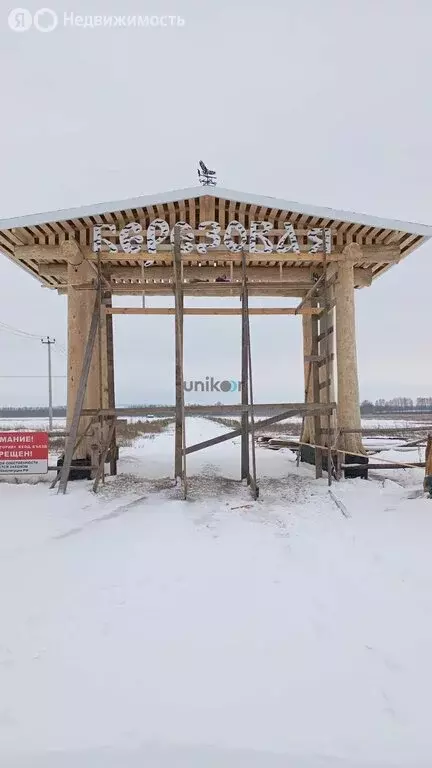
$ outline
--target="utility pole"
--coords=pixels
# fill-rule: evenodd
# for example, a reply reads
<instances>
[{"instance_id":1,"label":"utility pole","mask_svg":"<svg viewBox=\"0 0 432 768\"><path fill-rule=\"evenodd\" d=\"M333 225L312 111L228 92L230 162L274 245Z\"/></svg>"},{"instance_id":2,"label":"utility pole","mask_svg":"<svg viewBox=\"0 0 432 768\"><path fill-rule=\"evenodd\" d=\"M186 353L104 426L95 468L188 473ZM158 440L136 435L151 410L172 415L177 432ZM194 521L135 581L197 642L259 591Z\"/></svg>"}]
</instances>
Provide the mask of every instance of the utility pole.
<instances>
[{"instance_id":1,"label":"utility pole","mask_svg":"<svg viewBox=\"0 0 432 768\"><path fill-rule=\"evenodd\" d=\"M52 392L52 377L51 354L51 346L55 343L55 339L51 339L48 335L45 339L41 339L42 344L46 344L48 351L48 381L49 403L49 430L51 431L53 427L53 415Z\"/></svg>"}]
</instances>

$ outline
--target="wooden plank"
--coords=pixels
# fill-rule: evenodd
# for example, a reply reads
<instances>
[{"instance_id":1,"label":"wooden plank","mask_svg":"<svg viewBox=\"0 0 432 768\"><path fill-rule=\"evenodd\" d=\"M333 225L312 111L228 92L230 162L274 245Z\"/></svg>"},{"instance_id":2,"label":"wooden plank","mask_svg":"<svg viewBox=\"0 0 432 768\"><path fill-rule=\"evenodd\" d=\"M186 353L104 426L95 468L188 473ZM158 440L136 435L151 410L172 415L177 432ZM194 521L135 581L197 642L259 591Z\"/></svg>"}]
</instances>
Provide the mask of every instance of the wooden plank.
<instances>
[{"instance_id":1,"label":"wooden plank","mask_svg":"<svg viewBox=\"0 0 432 768\"><path fill-rule=\"evenodd\" d=\"M301 299L305 292L297 287L292 288L270 287L261 288L259 283L251 283L249 290L250 297L283 298L294 298ZM184 296L223 298L241 295L237 284L225 284L223 291L215 290L206 283L197 290L190 290L189 285L184 289ZM109 289L113 296L142 296L144 284L110 283ZM156 285L148 283L145 288L147 296L173 297L173 283ZM77 291L94 291L94 283L80 284L72 284L70 285ZM51 286L61 295L67 293L67 286ZM297 314L301 315L304 310L300 310ZM292 314L296 314L294 308Z\"/></svg>"},{"instance_id":2,"label":"wooden plank","mask_svg":"<svg viewBox=\"0 0 432 768\"><path fill-rule=\"evenodd\" d=\"M193 445L186 448L186 454L196 452L205 448L210 447L225 441L233 439L242 435L243 428L241 427L225 434ZM259 429L266 427L291 417L298 414L298 410L292 409L293 410L288 410L263 420L259 422ZM248 430L251 431L250 425Z\"/></svg>"},{"instance_id":3,"label":"wooden plank","mask_svg":"<svg viewBox=\"0 0 432 768\"><path fill-rule=\"evenodd\" d=\"M172 280L172 266L165 266L159 265L152 267L133 266L104 264L104 276L112 280L134 280L142 282L143 278L148 281ZM306 267L297 268L293 267L287 269L281 278L280 269L282 265L281 261L280 268L255 265L247 266L248 281L261 280L268 282L272 281L287 282L299 282L306 291L314 285L311 279L310 268ZM217 266L204 266L200 267L184 265L183 270L184 281L200 278L206 278L213 281L227 273L226 267L222 264ZM39 274L44 277L50 277L67 282L67 265L55 263L39 263L38 268ZM232 269L230 276L231 283L241 279L241 269L230 262Z\"/></svg>"},{"instance_id":4,"label":"wooden plank","mask_svg":"<svg viewBox=\"0 0 432 768\"><path fill-rule=\"evenodd\" d=\"M195 198L191 198L187 201L189 213L189 221L190 225L194 232L198 232L199 231L195 228L197 227L196 215L195 202Z\"/></svg>"},{"instance_id":5,"label":"wooden plank","mask_svg":"<svg viewBox=\"0 0 432 768\"><path fill-rule=\"evenodd\" d=\"M334 330L333 326L331 326L324 331L318 334L318 342L320 342L324 340L327 336L331 336L333 334Z\"/></svg>"},{"instance_id":6,"label":"wooden plank","mask_svg":"<svg viewBox=\"0 0 432 768\"><path fill-rule=\"evenodd\" d=\"M322 360L317 361L317 367L319 368L326 364L326 357L324 356ZM329 358L329 362L332 362L334 359L334 353L330 353Z\"/></svg>"},{"instance_id":7,"label":"wooden plank","mask_svg":"<svg viewBox=\"0 0 432 768\"><path fill-rule=\"evenodd\" d=\"M171 417L175 416L175 406L162 406L157 405L148 407L118 407L114 409L83 409L82 416L111 416L115 415L120 417L129 416L142 416L155 415ZM336 409L336 403L327 404L313 403L301 403L282 403L254 404L255 415L264 415L277 411L281 412L291 410L301 413L315 414L315 412L322 413ZM249 410L250 406L243 406L239 403L234 405L229 404L223 405L185 405L185 414L190 416L205 415L241 415L245 407Z\"/></svg>"},{"instance_id":8,"label":"wooden plank","mask_svg":"<svg viewBox=\"0 0 432 768\"><path fill-rule=\"evenodd\" d=\"M233 283L203 280L198 282L182 282L182 290L187 291L189 295L205 293L206 291L210 291L215 295L230 295L232 291L236 291L239 295L242 291L242 287L240 282L236 281ZM169 290L173 295L174 287L173 281L168 282L156 281L145 283L136 281L132 282L125 281L111 282L105 281L106 290L117 290L119 293L128 291L141 293L144 285L147 293L152 293L156 294L161 290ZM306 292L307 286L311 283L273 280L271 281L259 280L250 282L250 290L266 292L267 291L284 292L297 291L301 291ZM69 283L77 290L95 290L96 279L86 282Z\"/></svg>"},{"instance_id":9,"label":"wooden plank","mask_svg":"<svg viewBox=\"0 0 432 768\"><path fill-rule=\"evenodd\" d=\"M308 291L302 301L297 307L297 311L301 310L309 301L312 296L317 294L316 292L326 278L325 272L320 277Z\"/></svg>"},{"instance_id":10,"label":"wooden plank","mask_svg":"<svg viewBox=\"0 0 432 768\"><path fill-rule=\"evenodd\" d=\"M116 425L116 421L115 417L114 417L110 426L106 442L101 454L99 466L98 467L96 473L93 486L93 492L96 492L100 481L103 475L104 469L104 465L106 461L108 453L112 444L114 434Z\"/></svg>"},{"instance_id":11,"label":"wooden plank","mask_svg":"<svg viewBox=\"0 0 432 768\"><path fill-rule=\"evenodd\" d=\"M144 288L147 295L164 296L172 296L174 291L173 283L160 282L159 283L125 282L113 282L105 283L105 289L116 295L141 295ZM259 296L300 298L306 293L303 284L289 283L280 283L274 280L267 284L263 281L253 281L250 285L249 292L250 296ZM241 294L241 287L239 283L211 283L207 281L196 283L183 283L183 289L184 295L193 296L203 296L224 297ZM79 283L72 283L68 285L78 291L94 291L95 287L94 281ZM57 290L62 291L68 290L66 286L58 286Z\"/></svg>"},{"instance_id":12,"label":"wooden plank","mask_svg":"<svg viewBox=\"0 0 432 768\"><path fill-rule=\"evenodd\" d=\"M168 202L167 207L168 205L169 216L169 220L168 222L171 229L173 228L176 220L176 212L175 207L173 202Z\"/></svg>"},{"instance_id":13,"label":"wooden plank","mask_svg":"<svg viewBox=\"0 0 432 768\"><path fill-rule=\"evenodd\" d=\"M371 436L382 434L382 435L393 434L402 434L406 432L427 432L432 430L432 425L421 426L411 425L413 426L397 427L382 427L378 428L368 427L363 427L359 429L341 429L340 434L359 434Z\"/></svg>"},{"instance_id":14,"label":"wooden plank","mask_svg":"<svg viewBox=\"0 0 432 768\"><path fill-rule=\"evenodd\" d=\"M331 387L331 378L329 378L319 383L319 390L328 389L326 388L330 385Z\"/></svg>"},{"instance_id":15,"label":"wooden plank","mask_svg":"<svg viewBox=\"0 0 432 768\"><path fill-rule=\"evenodd\" d=\"M148 307L144 308L138 307L107 307L107 314L132 315L175 315L175 309L171 307ZM184 307L184 315L194 315L201 316L212 315L235 316L241 315L241 308L225 307L205 307L201 308L195 307ZM248 309L250 315L297 315L295 308L289 307L264 307L260 308L252 307ZM320 314L321 310L318 308L305 307L297 314L313 315Z\"/></svg>"},{"instance_id":16,"label":"wooden plank","mask_svg":"<svg viewBox=\"0 0 432 768\"><path fill-rule=\"evenodd\" d=\"M410 464L398 463L389 463L384 464L373 463L353 464L346 464L342 463L341 468L342 470L347 469L378 470L410 468L416 467L417 468L425 468L425 462L414 462Z\"/></svg>"},{"instance_id":17,"label":"wooden plank","mask_svg":"<svg viewBox=\"0 0 432 768\"><path fill-rule=\"evenodd\" d=\"M96 296L83 363L79 385L70 428L70 434L66 445L63 466L61 467L58 493L66 493L67 486L76 442L78 435L79 423L83 410L83 406L93 353L95 346L97 333L100 320L100 298L97 291Z\"/></svg>"}]
</instances>

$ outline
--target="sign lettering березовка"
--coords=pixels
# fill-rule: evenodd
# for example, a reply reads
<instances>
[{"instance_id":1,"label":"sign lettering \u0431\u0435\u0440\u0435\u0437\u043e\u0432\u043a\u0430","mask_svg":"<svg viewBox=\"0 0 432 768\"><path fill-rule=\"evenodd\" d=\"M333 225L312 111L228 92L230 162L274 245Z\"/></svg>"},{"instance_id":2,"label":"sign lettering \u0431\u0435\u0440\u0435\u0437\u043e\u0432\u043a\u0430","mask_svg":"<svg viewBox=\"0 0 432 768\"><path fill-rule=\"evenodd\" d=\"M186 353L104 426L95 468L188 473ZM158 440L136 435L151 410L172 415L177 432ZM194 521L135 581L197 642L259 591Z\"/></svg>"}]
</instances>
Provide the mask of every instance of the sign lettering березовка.
<instances>
[{"instance_id":1,"label":"sign lettering \u0431\u0435\u0440\u0435\u0437\u043e\u0432\u043a\u0430","mask_svg":"<svg viewBox=\"0 0 432 768\"><path fill-rule=\"evenodd\" d=\"M13 475L22 474L46 474L48 471L48 434L43 432L11 432L0 432L0 474L9 474Z\"/></svg>"},{"instance_id":2,"label":"sign lettering \u0431\u0435\u0440\u0435\u0437\u043e\u0432\u043a\u0430","mask_svg":"<svg viewBox=\"0 0 432 768\"><path fill-rule=\"evenodd\" d=\"M196 242L194 229L185 222L176 222L181 228L181 253L185 255L195 251L202 256L222 247L233 253L240 253L244 250L250 253L301 253L298 238L292 224L284 223L284 232L274 244L269 237L273 228L273 223L264 221L252 221L248 231L239 221L231 221L223 232L217 221L206 221L199 223L197 232L205 238L207 242ZM166 242L174 244L174 231L164 219L154 219L144 231L140 222L130 222L119 233L115 224L106 224L93 227L93 251L115 253L122 252L134 254L144 251L151 255L156 255L158 246ZM331 229L313 228L306 232L309 253L331 252ZM325 231L325 247L323 243L323 231ZM118 237L118 243L112 239Z\"/></svg>"}]
</instances>

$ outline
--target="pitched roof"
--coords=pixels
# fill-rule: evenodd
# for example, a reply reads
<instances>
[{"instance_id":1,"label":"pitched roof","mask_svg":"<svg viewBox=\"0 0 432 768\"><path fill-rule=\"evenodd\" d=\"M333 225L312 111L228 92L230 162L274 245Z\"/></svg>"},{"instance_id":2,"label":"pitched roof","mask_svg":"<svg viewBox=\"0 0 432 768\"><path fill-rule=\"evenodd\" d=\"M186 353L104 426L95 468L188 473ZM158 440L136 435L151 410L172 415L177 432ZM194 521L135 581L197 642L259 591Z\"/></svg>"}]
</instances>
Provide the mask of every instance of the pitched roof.
<instances>
[{"instance_id":1,"label":"pitched roof","mask_svg":"<svg viewBox=\"0 0 432 768\"><path fill-rule=\"evenodd\" d=\"M395 220L321 206L316 206L270 197L240 192L216 186L212 187L198 186L118 201L97 203L76 208L40 213L0 220L0 230L4 230L73 219L173 202L180 200L210 196L242 203L321 218L359 224L366 226L414 234L427 238L432 237L432 226L418 223Z\"/></svg>"}]
</instances>

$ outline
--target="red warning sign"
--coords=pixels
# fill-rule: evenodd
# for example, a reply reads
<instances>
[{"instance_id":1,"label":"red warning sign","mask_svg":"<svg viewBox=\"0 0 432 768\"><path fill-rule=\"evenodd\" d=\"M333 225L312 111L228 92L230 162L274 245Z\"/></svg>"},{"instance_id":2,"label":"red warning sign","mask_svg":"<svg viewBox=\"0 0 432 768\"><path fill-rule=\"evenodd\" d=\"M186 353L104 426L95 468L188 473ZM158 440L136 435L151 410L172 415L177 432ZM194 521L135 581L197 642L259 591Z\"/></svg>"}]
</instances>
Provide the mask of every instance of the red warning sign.
<instances>
[{"instance_id":1,"label":"red warning sign","mask_svg":"<svg viewBox=\"0 0 432 768\"><path fill-rule=\"evenodd\" d=\"M0 432L0 474L40 474L48 472L48 434L43 432L11 432Z\"/></svg>"}]
</instances>

